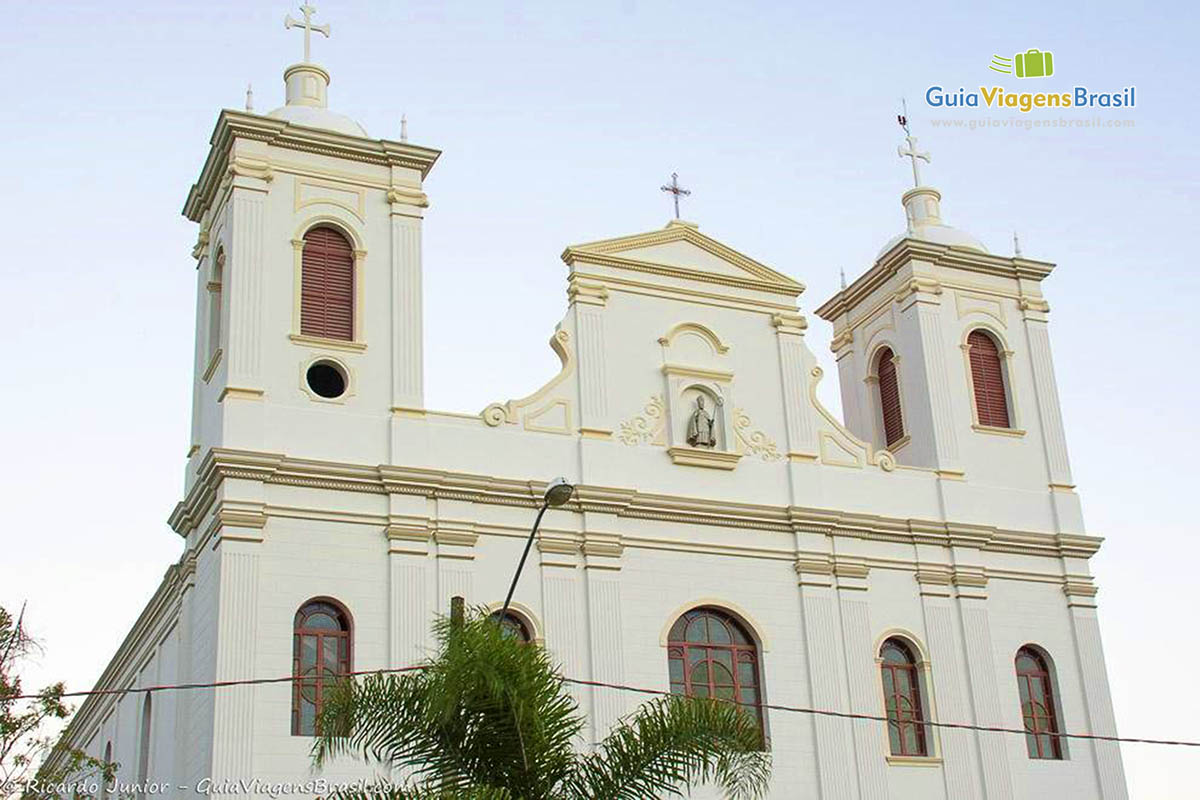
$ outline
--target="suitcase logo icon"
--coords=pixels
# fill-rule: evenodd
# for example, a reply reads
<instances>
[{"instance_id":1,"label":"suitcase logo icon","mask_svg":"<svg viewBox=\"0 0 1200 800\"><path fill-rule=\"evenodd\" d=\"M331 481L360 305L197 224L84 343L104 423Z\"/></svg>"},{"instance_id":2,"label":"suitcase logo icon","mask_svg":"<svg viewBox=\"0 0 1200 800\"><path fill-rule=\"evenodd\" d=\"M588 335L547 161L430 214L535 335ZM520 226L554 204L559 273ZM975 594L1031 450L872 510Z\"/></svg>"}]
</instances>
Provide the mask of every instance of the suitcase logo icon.
<instances>
[{"instance_id":1,"label":"suitcase logo icon","mask_svg":"<svg viewBox=\"0 0 1200 800\"><path fill-rule=\"evenodd\" d=\"M1030 49L1011 58L993 55L989 68L994 71L1009 74L1015 74L1019 78L1031 78L1048 77L1054 74L1053 54L1049 51L1043 51L1036 49Z\"/></svg>"}]
</instances>

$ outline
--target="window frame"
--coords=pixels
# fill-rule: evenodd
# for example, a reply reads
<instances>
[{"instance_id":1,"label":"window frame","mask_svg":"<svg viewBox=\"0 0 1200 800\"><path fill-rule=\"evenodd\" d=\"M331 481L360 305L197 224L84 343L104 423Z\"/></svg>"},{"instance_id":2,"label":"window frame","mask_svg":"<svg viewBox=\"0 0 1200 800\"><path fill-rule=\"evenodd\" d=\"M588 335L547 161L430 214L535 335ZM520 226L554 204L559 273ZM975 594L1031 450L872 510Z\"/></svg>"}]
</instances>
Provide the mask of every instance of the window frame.
<instances>
[{"instance_id":1,"label":"window frame","mask_svg":"<svg viewBox=\"0 0 1200 800\"><path fill-rule=\"evenodd\" d=\"M871 357L869 379L874 385L874 405L880 440L885 448L892 452L901 448L911 439L905 424L904 403L900 377L900 359L891 343L883 342L875 349ZM887 353L895 386L896 404L899 426L899 434L894 440L889 437L886 411L883 397L884 379L881 368Z\"/></svg>"},{"instance_id":2,"label":"window frame","mask_svg":"<svg viewBox=\"0 0 1200 800\"><path fill-rule=\"evenodd\" d=\"M297 230L291 242L293 249L293 301L292 330L287 337L294 343L301 346L356 352L364 351L367 346L364 336L365 265L367 253L360 235L355 226L336 216L320 215L306 220ZM352 334L351 339L344 339L304 334L303 329L302 299L303 295L303 254L307 233L318 228L329 228L342 235L350 246L353 259L352 272L351 312Z\"/></svg>"},{"instance_id":3,"label":"window frame","mask_svg":"<svg viewBox=\"0 0 1200 800\"><path fill-rule=\"evenodd\" d=\"M321 711L324 692L328 685L353 671L353 636L354 624L350 613L342 603L330 597L314 597L300 604L293 619L292 632L293 646L292 665L291 736L317 736L317 720ZM338 613L340 629L334 632L324 629L302 627L302 621L316 612L317 606L329 606ZM337 661L341 671L331 675L324 667L324 639L345 640L345 657L338 657ZM301 702L304 686L310 680L314 688L314 715L313 730L309 732L302 729ZM314 661L315 677L308 679L303 677L301 659L302 637L312 636L317 638Z\"/></svg>"},{"instance_id":4,"label":"window frame","mask_svg":"<svg viewBox=\"0 0 1200 800\"><path fill-rule=\"evenodd\" d=\"M763 645L751 626L735 613L723 607L714 605L698 605L689 608L676 616L666 632L668 687L671 694L689 697L698 697L693 693L692 668L699 665L701 661L691 661L690 654L692 649L710 651L702 661L708 664L707 697L715 697L718 686L713 679L713 664L712 651L729 651L730 657L733 698L741 705L746 701L741 700L743 690L752 690L754 713L765 743L769 742L767 734L767 718L762 659ZM701 615L712 617L741 634L747 643L741 644L732 641L728 644L717 642L688 642L685 634L691 622ZM742 663L750 663L755 683L751 686L743 684L739 668ZM671 676L672 662L679 662L683 680L677 681Z\"/></svg>"},{"instance_id":5,"label":"window frame","mask_svg":"<svg viewBox=\"0 0 1200 800\"><path fill-rule=\"evenodd\" d=\"M889 763L938 761L937 740L931 722L934 716L928 663L922 650L913 638L901 633L892 632L882 637L875 651L878 670L878 684L885 719L884 738ZM894 723L889 699L902 696L915 711L908 722L898 717ZM885 649L893 643L906 655L906 664L889 663L884 656ZM897 672L907 672L911 695L902 695L895 690ZM904 735L905 726L915 726L918 745L915 752L909 752ZM892 735L893 725L898 730L899 753L893 746ZM889 692L886 676L891 676L893 691Z\"/></svg>"},{"instance_id":6,"label":"window frame","mask_svg":"<svg viewBox=\"0 0 1200 800\"><path fill-rule=\"evenodd\" d=\"M980 432L1020 436L1026 432L1019 427L1017 410L1011 377L1011 366L1013 351L1008 348L1002 336L987 325L977 324L966 328L961 345L963 351L966 376L971 402L973 429ZM988 338L996 352L1008 425L1003 426L984 421L981 415L973 362L971 338L977 333Z\"/></svg>"},{"instance_id":7,"label":"window frame","mask_svg":"<svg viewBox=\"0 0 1200 800\"><path fill-rule=\"evenodd\" d=\"M1028 757L1032 760L1059 761L1066 759L1066 742L1062 734L1063 729L1059 695L1051 659L1043 649L1035 645L1026 644L1018 648L1014 656L1014 673L1017 683L1019 708L1026 741ZM1043 700L1040 704L1032 700L1032 683L1034 679L1040 680ZM1031 658L1038 666L1037 670L1023 671L1020 663L1023 657ZM1044 714L1029 713L1026 708L1027 704L1042 706ZM1049 751L1043 748L1042 736L1048 736L1050 740ZM1045 729L1039 724L1043 719L1049 723Z\"/></svg>"}]
</instances>

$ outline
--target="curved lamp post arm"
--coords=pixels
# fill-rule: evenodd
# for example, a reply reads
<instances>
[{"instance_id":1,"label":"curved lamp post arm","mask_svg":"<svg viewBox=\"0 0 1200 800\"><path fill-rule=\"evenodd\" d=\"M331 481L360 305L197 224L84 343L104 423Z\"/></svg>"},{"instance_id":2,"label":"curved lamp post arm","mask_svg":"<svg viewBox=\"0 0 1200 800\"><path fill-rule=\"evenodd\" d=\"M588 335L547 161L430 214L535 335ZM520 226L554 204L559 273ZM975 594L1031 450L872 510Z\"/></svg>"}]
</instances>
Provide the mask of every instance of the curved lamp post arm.
<instances>
[{"instance_id":1,"label":"curved lamp post arm","mask_svg":"<svg viewBox=\"0 0 1200 800\"><path fill-rule=\"evenodd\" d=\"M506 617L509 606L539 526L543 516L549 506L549 502L544 502L538 512L524 548L523 552L500 613L497 618L501 624Z\"/></svg>"}]
</instances>

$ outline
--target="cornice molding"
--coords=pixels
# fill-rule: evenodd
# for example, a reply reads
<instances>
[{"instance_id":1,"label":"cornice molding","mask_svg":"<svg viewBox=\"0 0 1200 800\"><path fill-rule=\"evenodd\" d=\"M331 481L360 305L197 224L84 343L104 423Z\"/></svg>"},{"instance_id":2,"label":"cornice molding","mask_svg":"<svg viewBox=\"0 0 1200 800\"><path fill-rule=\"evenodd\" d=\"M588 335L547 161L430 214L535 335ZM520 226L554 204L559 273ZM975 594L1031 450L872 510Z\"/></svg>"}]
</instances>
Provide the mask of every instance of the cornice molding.
<instances>
[{"instance_id":1,"label":"cornice molding","mask_svg":"<svg viewBox=\"0 0 1200 800\"><path fill-rule=\"evenodd\" d=\"M814 534L879 541L952 547L1058 558L1089 558L1099 550L1103 538L1086 535L1009 529L971 523L897 517L796 506L777 506L644 492L631 488L584 485L577 486L575 495L564 508L569 511L748 530ZM280 454L213 448L203 457L194 487L170 516L170 525L184 538L205 516L217 486L226 477L256 480L266 483L376 494L403 494L492 505L537 508L547 483L425 468L384 465L370 466L290 458Z\"/></svg>"},{"instance_id":2,"label":"cornice molding","mask_svg":"<svg viewBox=\"0 0 1200 800\"><path fill-rule=\"evenodd\" d=\"M571 254L576 257L585 253L596 255L608 255L670 243L684 241L744 271L778 290L785 289L793 296L803 293L805 287L802 283L700 232L694 224L673 220L663 229L574 245L567 248L563 254L564 261ZM639 259L625 259L620 261L643 261Z\"/></svg>"},{"instance_id":3,"label":"cornice molding","mask_svg":"<svg viewBox=\"0 0 1200 800\"><path fill-rule=\"evenodd\" d=\"M793 297L798 296L803 291L803 286L758 278L733 276L644 260L623 257L569 247L562 252L561 259L572 268L577 264L588 264L611 268L653 274L683 280L688 280Z\"/></svg>"},{"instance_id":4,"label":"cornice molding","mask_svg":"<svg viewBox=\"0 0 1200 800\"><path fill-rule=\"evenodd\" d=\"M190 221L199 222L206 208L210 206L222 181L232 166L237 173L269 180L271 167L268 163L242 164L240 158L230 165L230 153L234 140L240 138L264 142L272 146L297 151L330 156L373 165L418 169L423 180L440 155L440 151L403 142L357 137L309 127L254 114L226 109L221 112L210 139L210 151L197 182L191 188L182 212ZM420 199L405 191L405 198L399 201L410 204Z\"/></svg>"},{"instance_id":5,"label":"cornice molding","mask_svg":"<svg viewBox=\"0 0 1200 800\"><path fill-rule=\"evenodd\" d=\"M957 247L949 246L912 238L904 238L879 258L869 270L816 309L815 313L824 320L831 322L858 305L890 279L906 264L917 261L943 268L952 268L997 277L1039 282L1049 275L1055 267L1054 263L992 255Z\"/></svg>"}]
</instances>

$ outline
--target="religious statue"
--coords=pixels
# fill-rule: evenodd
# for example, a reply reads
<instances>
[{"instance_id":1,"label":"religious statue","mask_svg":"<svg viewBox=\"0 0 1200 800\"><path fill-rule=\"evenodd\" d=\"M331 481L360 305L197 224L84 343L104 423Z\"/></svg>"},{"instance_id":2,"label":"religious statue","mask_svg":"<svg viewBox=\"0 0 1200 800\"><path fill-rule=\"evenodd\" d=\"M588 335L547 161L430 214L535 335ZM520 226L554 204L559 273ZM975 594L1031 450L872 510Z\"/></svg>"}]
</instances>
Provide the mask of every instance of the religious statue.
<instances>
[{"instance_id":1,"label":"religious statue","mask_svg":"<svg viewBox=\"0 0 1200 800\"><path fill-rule=\"evenodd\" d=\"M714 448L716 444L714 428L715 424L714 418L705 410L704 397L700 395L697 399L697 405L688 422L686 438L688 444L694 447Z\"/></svg>"}]
</instances>

